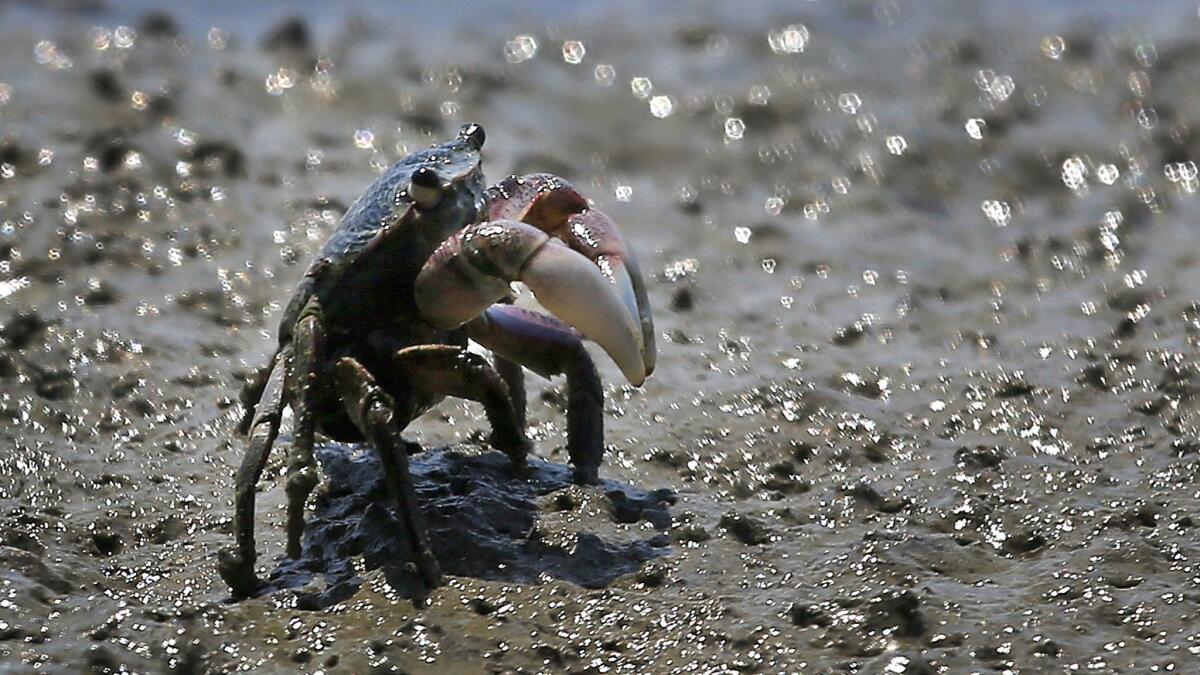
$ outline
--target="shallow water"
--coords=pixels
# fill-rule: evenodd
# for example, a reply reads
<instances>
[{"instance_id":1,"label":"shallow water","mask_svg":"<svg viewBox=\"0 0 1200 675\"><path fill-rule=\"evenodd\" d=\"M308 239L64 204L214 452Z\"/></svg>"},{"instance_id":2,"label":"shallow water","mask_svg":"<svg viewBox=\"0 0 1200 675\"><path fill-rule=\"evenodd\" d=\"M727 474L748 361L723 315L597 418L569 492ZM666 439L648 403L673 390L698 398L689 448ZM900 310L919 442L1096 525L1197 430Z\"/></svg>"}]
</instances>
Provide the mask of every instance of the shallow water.
<instances>
[{"instance_id":1,"label":"shallow water","mask_svg":"<svg viewBox=\"0 0 1200 675\"><path fill-rule=\"evenodd\" d=\"M305 13L213 2L191 15L146 16L151 3L0 4L0 564L0 671L289 672L974 672L1190 672L1199 658L1197 549L1198 259L1197 13L1195 3L881 2L531 4L503 12L489 3L443 4L429 11L335 2ZM287 294L348 203L395 157L448 136L466 120L486 125L489 176L544 169L567 176L617 218L640 255L661 336L658 370L642 389L629 388L599 351L595 354L608 387L606 484L592 489L566 485L562 383L529 379L535 478L507 479L485 446L486 420L474 404L445 403L406 432L428 449L412 461L449 582L414 605L414 588L388 560L390 519L362 449L325 446L330 480L312 509L305 561L283 563L283 448L269 467L259 498L260 572L276 575L272 594L233 604L215 570L216 551L231 540L232 475L243 448L235 433L239 384L268 357Z\"/></svg>"}]
</instances>

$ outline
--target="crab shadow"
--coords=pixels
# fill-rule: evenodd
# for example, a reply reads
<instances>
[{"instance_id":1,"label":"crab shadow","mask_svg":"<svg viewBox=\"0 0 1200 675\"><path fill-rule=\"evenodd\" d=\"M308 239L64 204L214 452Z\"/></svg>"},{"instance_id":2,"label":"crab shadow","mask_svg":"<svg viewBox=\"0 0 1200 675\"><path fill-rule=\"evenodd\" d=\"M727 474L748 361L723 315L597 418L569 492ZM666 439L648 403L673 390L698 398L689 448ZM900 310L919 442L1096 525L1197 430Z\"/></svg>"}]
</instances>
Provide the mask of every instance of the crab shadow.
<instances>
[{"instance_id":1,"label":"crab shadow","mask_svg":"<svg viewBox=\"0 0 1200 675\"><path fill-rule=\"evenodd\" d=\"M410 472L430 537L431 546L446 575L534 584L549 576L588 588L604 588L620 576L639 570L646 561L669 554L670 506L676 497L669 488L647 492L609 479L594 487L574 486L570 467L531 458L527 475L516 476L504 455L495 451L477 455L441 448L410 456ZM370 447L326 444L315 449L327 482L307 520L302 559L281 561L270 576L266 593L293 588L300 609L321 609L348 599L363 585L363 572L381 568L389 585L400 595L420 601L429 591L407 561L408 541L394 512L377 455ZM652 526L653 534L646 538L645 528L626 526L644 521Z\"/></svg>"}]
</instances>

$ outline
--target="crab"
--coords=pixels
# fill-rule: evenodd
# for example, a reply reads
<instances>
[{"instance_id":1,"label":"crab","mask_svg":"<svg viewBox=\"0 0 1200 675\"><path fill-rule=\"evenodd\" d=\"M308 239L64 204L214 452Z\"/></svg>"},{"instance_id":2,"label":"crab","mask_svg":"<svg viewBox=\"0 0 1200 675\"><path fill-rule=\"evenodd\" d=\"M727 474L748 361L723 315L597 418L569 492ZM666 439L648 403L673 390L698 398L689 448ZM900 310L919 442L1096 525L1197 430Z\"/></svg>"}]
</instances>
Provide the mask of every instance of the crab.
<instances>
[{"instance_id":1,"label":"crab","mask_svg":"<svg viewBox=\"0 0 1200 675\"><path fill-rule=\"evenodd\" d=\"M644 282L634 255L611 218L594 207L564 179L547 174L515 175L487 189L481 169L484 128L469 123L449 142L405 156L387 170L351 206L298 285L281 319L276 352L257 380L242 392L246 411L240 429L248 435L247 450L235 477L235 545L219 551L219 572L236 597L252 597L265 587L255 573L254 492L277 436L285 407L293 411L293 433L286 464L286 555L299 560L308 498L320 480L313 452L316 432L340 442L368 442L379 454L386 483L409 549L406 565L431 588L440 585L441 575L408 471L409 446L400 435L407 425L447 396L481 402L491 427L490 446L506 454L519 475L531 446L525 434L524 367L547 378L565 374L567 387L567 450L577 483L597 483L604 445L602 384L583 339L595 341L612 359L632 385L641 386L655 366L654 327ZM523 283L551 315L515 306L513 281ZM468 339L493 352L494 364L468 348Z\"/></svg>"}]
</instances>

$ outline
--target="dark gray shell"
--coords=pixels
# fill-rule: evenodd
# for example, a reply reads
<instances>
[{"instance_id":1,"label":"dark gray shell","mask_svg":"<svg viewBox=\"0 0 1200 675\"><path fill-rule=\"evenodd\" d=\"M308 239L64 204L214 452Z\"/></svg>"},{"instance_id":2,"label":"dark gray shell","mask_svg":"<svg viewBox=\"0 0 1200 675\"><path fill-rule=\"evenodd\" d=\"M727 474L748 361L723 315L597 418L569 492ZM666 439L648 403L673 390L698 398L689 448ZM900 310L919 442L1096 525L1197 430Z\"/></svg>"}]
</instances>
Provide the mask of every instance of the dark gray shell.
<instances>
[{"instance_id":1,"label":"dark gray shell","mask_svg":"<svg viewBox=\"0 0 1200 675\"><path fill-rule=\"evenodd\" d=\"M444 183L454 186L457 192L426 216L445 225L429 232L437 241L478 219L486 211L482 180L479 170L480 156L478 149L460 136L456 140L405 156L383 173L348 209L297 287L281 320L279 338L281 344L290 340L292 328L309 299L314 295L322 298L336 286L347 271L389 229L413 218L416 210L407 192L412 173L422 167L432 167Z\"/></svg>"},{"instance_id":2,"label":"dark gray shell","mask_svg":"<svg viewBox=\"0 0 1200 675\"><path fill-rule=\"evenodd\" d=\"M388 226L403 216L413 203L407 192L410 177L415 170L424 166L433 167L446 184L476 169L480 160L478 152L467 147L463 141L456 141L408 155L392 166L351 205L343 216L337 229L326 243L313 265L326 264L337 266L356 257Z\"/></svg>"}]
</instances>

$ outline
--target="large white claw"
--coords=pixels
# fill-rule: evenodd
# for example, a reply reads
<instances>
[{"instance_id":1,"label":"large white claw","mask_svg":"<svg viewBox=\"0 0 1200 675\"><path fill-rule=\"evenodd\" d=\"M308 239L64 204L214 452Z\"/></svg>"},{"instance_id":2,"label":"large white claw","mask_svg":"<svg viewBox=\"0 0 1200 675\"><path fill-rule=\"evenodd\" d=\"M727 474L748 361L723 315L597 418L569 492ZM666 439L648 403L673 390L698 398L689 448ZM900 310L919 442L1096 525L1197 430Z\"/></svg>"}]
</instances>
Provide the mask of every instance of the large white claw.
<instances>
[{"instance_id":1,"label":"large white claw","mask_svg":"<svg viewBox=\"0 0 1200 675\"><path fill-rule=\"evenodd\" d=\"M521 278L542 305L552 313L578 330L606 351L632 385L641 386L648 375L644 353L644 344L636 302L630 302L633 296L632 287L626 274L622 273L614 278L605 274L587 258L552 238L531 258Z\"/></svg>"},{"instance_id":2,"label":"large white claw","mask_svg":"<svg viewBox=\"0 0 1200 675\"><path fill-rule=\"evenodd\" d=\"M638 291L624 266L595 262L531 225L512 221L494 221L467 228L446 241L424 266L415 283L416 302L425 319L442 329L451 330L474 318L509 292L508 281L523 281L546 309L599 345L616 363L630 383L640 387L653 367L654 358L646 350L644 310L639 310Z\"/></svg>"},{"instance_id":3,"label":"large white claw","mask_svg":"<svg viewBox=\"0 0 1200 675\"><path fill-rule=\"evenodd\" d=\"M654 370L656 358L656 348L653 322L644 282L636 257L613 220L604 213L594 208L568 216L563 237L572 250L578 251L591 260L610 279L632 316L637 318L641 335L643 367L647 376Z\"/></svg>"}]
</instances>

